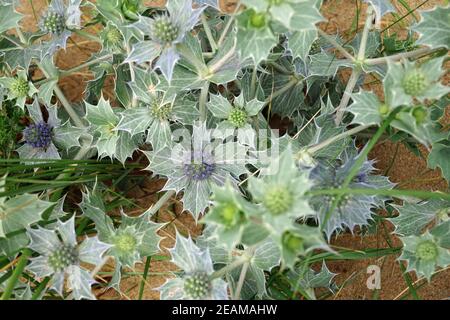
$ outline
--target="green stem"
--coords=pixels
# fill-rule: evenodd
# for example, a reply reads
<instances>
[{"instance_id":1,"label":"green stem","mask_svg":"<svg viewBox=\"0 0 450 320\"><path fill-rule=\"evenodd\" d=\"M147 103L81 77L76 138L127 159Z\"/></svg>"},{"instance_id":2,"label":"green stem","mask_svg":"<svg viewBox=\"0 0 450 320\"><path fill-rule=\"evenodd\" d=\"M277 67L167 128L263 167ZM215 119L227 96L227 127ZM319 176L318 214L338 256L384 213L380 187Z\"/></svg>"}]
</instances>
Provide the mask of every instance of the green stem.
<instances>
[{"instance_id":1,"label":"green stem","mask_svg":"<svg viewBox=\"0 0 450 320\"><path fill-rule=\"evenodd\" d=\"M61 70L60 73L61 75L66 76L90 66L111 58L112 58L113 55L111 54L106 54L106 55L99 57L90 61L88 61L75 67L65 70Z\"/></svg>"},{"instance_id":2,"label":"green stem","mask_svg":"<svg viewBox=\"0 0 450 320\"><path fill-rule=\"evenodd\" d=\"M243 255L229 264L222 268L214 272L211 276L211 280L214 279L223 277L225 275L236 268L246 263L250 260L251 257L246 256L245 252Z\"/></svg>"},{"instance_id":3,"label":"green stem","mask_svg":"<svg viewBox=\"0 0 450 320\"><path fill-rule=\"evenodd\" d=\"M212 52L215 53L217 49L218 48L213 36L209 25L205 14L203 13L202 12L201 17L202 24L208 40L210 44Z\"/></svg>"},{"instance_id":4,"label":"green stem","mask_svg":"<svg viewBox=\"0 0 450 320\"><path fill-rule=\"evenodd\" d=\"M50 277L45 277L47 278L44 278L34 292L31 298L31 300L37 300L41 294L45 289L47 285L50 280Z\"/></svg>"},{"instance_id":5,"label":"green stem","mask_svg":"<svg viewBox=\"0 0 450 320\"><path fill-rule=\"evenodd\" d=\"M85 31L75 29L71 31L78 35L85 38L92 40L96 42L103 43L103 41L98 37Z\"/></svg>"},{"instance_id":6,"label":"green stem","mask_svg":"<svg viewBox=\"0 0 450 320\"><path fill-rule=\"evenodd\" d=\"M1 300L8 300L11 296L14 289L19 278L23 272L26 265L27 265L29 256L31 255L31 250L27 248L26 248L22 250L22 253L12 275L11 276L1 298Z\"/></svg>"},{"instance_id":7,"label":"green stem","mask_svg":"<svg viewBox=\"0 0 450 320\"><path fill-rule=\"evenodd\" d=\"M57 85L55 85L54 90L55 93L58 98L68 114L71 118L76 126L83 128L85 126L83 122L79 116L74 110L62 91L61 90ZM52 78L48 72L43 68L42 64L38 63L38 67L42 70L43 73L46 78Z\"/></svg>"},{"instance_id":8,"label":"green stem","mask_svg":"<svg viewBox=\"0 0 450 320\"><path fill-rule=\"evenodd\" d=\"M426 48L422 48L415 50L401 53L389 56L370 59L365 60L365 64L368 65L376 65L387 64L389 60L390 61L392 62L399 61L405 59L420 57L422 56L431 54L439 51L443 49L441 48L434 49Z\"/></svg>"},{"instance_id":9,"label":"green stem","mask_svg":"<svg viewBox=\"0 0 450 320\"><path fill-rule=\"evenodd\" d=\"M368 36L369 32L373 25L374 11L372 6L368 6L367 11L367 16L364 27L362 35L359 49L357 57L358 61L362 61L365 59L366 49L368 38Z\"/></svg>"},{"instance_id":10,"label":"green stem","mask_svg":"<svg viewBox=\"0 0 450 320\"><path fill-rule=\"evenodd\" d=\"M154 215L168 200L176 194L176 192L172 190L168 191L153 205L153 206L148 209L145 213L150 215L150 217Z\"/></svg>"},{"instance_id":11,"label":"green stem","mask_svg":"<svg viewBox=\"0 0 450 320\"><path fill-rule=\"evenodd\" d=\"M365 125L363 126L358 126L342 133L332 137L319 143L308 148L307 151L308 153L313 154L330 145L340 140L353 135L366 129L370 127L372 125Z\"/></svg>"},{"instance_id":12,"label":"green stem","mask_svg":"<svg viewBox=\"0 0 450 320\"><path fill-rule=\"evenodd\" d=\"M359 67L355 67L352 71L351 75L348 81L343 95L339 105L336 109L336 117L335 122L338 126L340 124L342 120L354 89L357 83L358 79L362 72L362 71Z\"/></svg>"},{"instance_id":13,"label":"green stem","mask_svg":"<svg viewBox=\"0 0 450 320\"><path fill-rule=\"evenodd\" d=\"M388 189L381 189L359 188L338 188L336 189L324 189L314 190L307 193L309 196L328 195L342 196L350 194L351 195L369 195L388 196L401 198L402 197L412 197L422 199L435 199L450 200L450 195L449 193L414 190Z\"/></svg>"},{"instance_id":14,"label":"green stem","mask_svg":"<svg viewBox=\"0 0 450 320\"><path fill-rule=\"evenodd\" d=\"M151 256L146 257L146 261L144 269L144 273L142 274L142 278L143 278L140 284L138 300L142 300L143 295L146 282L146 279L148 275L149 269L150 268Z\"/></svg>"},{"instance_id":15,"label":"green stem","mask_svg":"<svg viewBox=\"0 0 450 320\"><path fill-rule=\"evenodd\" d=\"M327 41L332 45L348 59L351 61L355 61L355 58L346 50L332 37L320 29L317 29L319 34Z\"/></svg>"},{"instance_id":16,"label":"green stem","mask_svg":"<svg viewBox=\"0 0 450 320\"><path fill-rule=\"evenodd\" d=\"M238 300L240 298L240 294L244 283L249 266L249 262L247 260L242 267L238 281L235 292L234 293L234 300Z\"/></svg>"},{"instance_id":17,"label":"green stem","mask_svg":"<svg viewBox=\"0 0 450 320\"><path fill-rule=\"evenodd\" d=\"M209 86L210 84L207 80L201 90L199 100L199 105L200 121L202 122L206 121L207 115L206 108L207 98L208 100Z\"/></svg>"}]
</instances>

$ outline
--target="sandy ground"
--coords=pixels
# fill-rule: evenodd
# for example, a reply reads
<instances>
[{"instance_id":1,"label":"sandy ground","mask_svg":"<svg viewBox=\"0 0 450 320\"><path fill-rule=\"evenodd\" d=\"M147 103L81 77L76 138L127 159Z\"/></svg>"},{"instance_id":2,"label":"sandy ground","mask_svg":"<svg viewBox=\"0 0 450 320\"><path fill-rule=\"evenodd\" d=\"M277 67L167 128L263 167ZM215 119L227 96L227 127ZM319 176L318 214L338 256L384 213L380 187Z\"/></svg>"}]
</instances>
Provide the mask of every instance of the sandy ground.
<instances>
[{"instance_id":1,"label":"sandy ground","mask_svg":"<svg viewBox=\"0 0 450 320\"><path fill-rule=\"evenodd\" d=\"M339 273L337 280L339 284L347 284L333 299L371 299L377 297L383 299L399 298L405 291L406 285L395 257L389 257L360 261L341 261L328 264L332 272ZM444 190L448 187L437 171L428 170L424 160L415 156L403 146L384 141L378 144L376 148L371 152L370 157L377 160L376 167L383 173L392 165L388 175L393 182L402 183L403 188L430 190ZM338 30L345 35L351 35L356 9L355 1L343 0L331 0L324 3L322 11L328 21L320 26L330 33ZM198 235L201 231L189 216L181 212L180 204L176 202L170 202L159 212L158 220L172 222L160 233L167 238L162 243L163 248L171 247L173 242L174 227L183 232ZM66 51L60 51L55 58L59 68L66 69L76 66L100 49L98 44L73 36ZM333 241L333 245L357 250L365 248L386 248L387 244L381 232L375 235L362 237L343 234ZM438 274L430 284L423 285L418 291L420 297L426 299L442 299L450 296L450 269ZM168 262L162 261L152 261L143 299L158 299L158 294L153 289L165 282L166 273L175 267ZM158 199L157 191L162 187L163 181L146 180L145 183L130 190L128 195L143 208L147 208ZM83 71L69 77L64 78L58 83L70 101L77 102L82 100L84 88L82 84L92 76L87 72ZM112 290L97 292L99 299L133 299L137 297L141 277L127 277L122 283L123 296ZM376 293L366 288L366 267L374 263L381 267L382 280L381 289ZM27 15L23 20L23 25L30 30L34 30L36 23L29 1L22 0L20 11ZM113 82L108 80L103 92L107 98L114 99ZM224 11L233 11L236 1L222 0L221 5ZM45 1L32 0L36 13L43 11ZM405 24L415 19L411 16L393 28L390 32L401 31ZM431 0L420 9L430 8L445 1ZM363 28L365 6L362 7L358 27ZM409 0L405 1L413 8L419 5L422 1ZM397 1L393 1L401 13L407 12ZM149 5L160 5L162 1L145 1ZM387 26L392 18L382 20L382 26ZM371 89L380 93L378 85L370 85ZM90 28L91 32L99 32L96 26ZM137 265L135 270L143 270L143 265ZM398 239L393 238L394 244L399 246ZM343 72L342 77L348 77L348 73ZM387 223L388 230L393 227ZM107 265L104 271L110 269Z\"/></svg>"}]
</instances>

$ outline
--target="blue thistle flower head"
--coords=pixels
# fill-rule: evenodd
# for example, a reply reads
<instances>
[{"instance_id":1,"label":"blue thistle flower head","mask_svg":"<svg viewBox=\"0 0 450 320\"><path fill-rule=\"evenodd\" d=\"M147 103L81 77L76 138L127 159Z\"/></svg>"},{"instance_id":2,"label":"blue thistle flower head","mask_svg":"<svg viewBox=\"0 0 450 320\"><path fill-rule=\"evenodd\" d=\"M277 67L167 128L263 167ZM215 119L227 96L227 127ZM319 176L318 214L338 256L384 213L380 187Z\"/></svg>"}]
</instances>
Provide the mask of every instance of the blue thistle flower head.
<instances>
[{"instance_id":1,"label":"blue thistle flower head","mask_svg":"<svg viewBox=\"0 0 450 320\"><path fill-rule=\"evenodd\" d=\"M52 127L48 123L44 122L40 122L38 123L29 125L23 132L26 143L30 145L35 148L39 148L46 149L49 147L52 142Z\"/></svg>"},{"instance_id":2,"label":"blue thistle flower head","mask_svg":"<svg viewBox=\"0 0 450 320\"><path fill-rule=\"evenodd\" d=\"M206 151L202 152L197 152L188 153L188 157L183 165L183 169L186 176L190 179L197 181L202 181L207 179L211 177L215 170L216 166L213 158L211 154Z\"/></svg>"}]
</instances>

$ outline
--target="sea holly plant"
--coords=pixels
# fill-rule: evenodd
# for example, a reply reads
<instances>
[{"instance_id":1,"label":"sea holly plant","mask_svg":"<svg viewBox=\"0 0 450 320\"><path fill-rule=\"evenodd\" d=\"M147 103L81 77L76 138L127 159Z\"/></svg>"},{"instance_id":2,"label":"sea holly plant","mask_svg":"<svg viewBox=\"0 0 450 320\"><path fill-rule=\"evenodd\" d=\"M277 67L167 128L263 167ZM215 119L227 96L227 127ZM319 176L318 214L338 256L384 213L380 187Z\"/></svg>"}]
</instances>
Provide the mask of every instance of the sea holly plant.
<instances>
[{"instance_id":1,"label":"sea holly plant","mask_svg":"<svg viewBox=\"0 0 450 320\"><path fill-rule=\"evenodd\" d=\"M151 62L157 58L155 67L159 69L170 83L176 62L180 59L180 55L179 51L182 46L183 41L187 33L195 26L204 7L192 9L192 1L178 0L173 0L168 2L167 7L167 13L157 15L151 18L140 16L140 20L134 26L141 32L143 36L148 35L151 40L145 41L141 41L134 45L130 54L127 58L127 61L134 61L138 63L147 62Z\"/></svg>"},{"instance_id":2,"label":"sea holly plant","mask_svg":"<svg viewBox=\"0 0 450 320\"><path fill-rule=\"evenodd\" d=\"M79 139L85 132L84 128L73 127L69 121L63 124L61 120L58 118L56 106L44 107L48 116L45 121L41 106L36 98L31 105L26 105L32 122L24 129L23 134L24 144L16 150L20 158L27 159L60 159L60 155L57 146L63 151L67 151L73 147L80 147Z\"/></svg>"},{"instance_id":3,"label":"sea holly plant","mask_svg":"<svg viewBox=\"0 0 450 320\"><path fill-rule=\"evenodd\" d=\"M68 38L71 36L73 30L81 29L81 12L80 8L81 0L52 0L46 11L43 14L40 19L39 26L41 32L50 35L50 39L42 44L42 52L41 56L44 57L48 55L52 56L60 48L65 49Z\"/></svg>"},{"instance_id":4,"label":"sea holly plant","mask_svg":"<svg viewBox=\"0 0 450 320\"><path fill-rule=\"evenodd\" d=\"M7 99L10 100L16 100L15 104L23 110L26 102L27 98L33 97L38 91L35 87L31 81L28 81L27 73L23 70L19 70L16 76L10 78L4 77L0 78L0 85L1 85L8 90L8 94Z\"/></svg>"},{"instance_id":5,"label":"sea holly plant","mask_svg":"<svg viewBox=\"0 0 450 320\"><path fill-rule=\"evenodd\" d=\"M110 284L118 289L120 284L122 267L134 268L136 263L139 263L143 257L147 257L160 252L159 244L161 239L157 232L163 225L149 221L150 216L148 212L136 217L129 217L121 210L121 223L119 227L115 229L113 221L110 217L106 216L106 210L102 199L95 190L83 193L83 200L80 206L85 216L95 222L96 227L99 240L111 246L106 254L115 258L116 263L115 272Z\"/></svg>"},{"instance_id":6,"label":"sea holly plant","mask_svg":"<svg viewBox=\"0 0 450 320\"><path fill-rule=\"evenodd\" d=\"M63 296L65 283L65 279L67 276L67 285L72 294L75 299L95 299L90 288L95 281L87 270L81 267L81 262L97 265L102 262L102 256L110 246L99 241L97 237L88 238L79 244L76 239L74 216L65 222L58 221L56 224L56 230L51 230L39 227L36 229L29 228L27 232L30 238L30 249L41 255L31 259L31 263L26 268L39 278L50 277L50 288L55 290L59 295Z\"/></svg>"},{"instance_id":7,"label":"sea holly plant","mask_svg":"<svg viewBox=\"0 0 450 320\"><path fill-rule=\"evenodd\" d=\"M403 272L406 290L399 298L420 298L416 289L427 281L432 285L436 273L444 272L450 264L450 196L447 183L450 179L450 133L448 123L448 4L420 11L407 1L399 2L409 13L402 17L391 0L362 0L356 6L340 3L354 22L350 30L329 31L328 8L321 0L243 0L235 4L214 0L167 0L165 4L138 0L51 0L39 9L32 0L25 8L18 1L0 0L0 265L0 299L93 299L107 295L134 299L130 285L139 282L136 298L141 300L151 288L157 288L161 299L326 299L353 283L337 276L340 261L393 257ZM405 179L396 174L402 145L426 162L434 177L412 174ZM367 234L382 240L377 248L365 247ZM396 147L379 159L380 153L390 148L389 140ZM72 95L70 83L77 83L78 95ZM429 190L411 183L426 182ZM60 62L70 60L72 66L68 69ZM36 19L23 20L32 13ZM419 282L411 282L414 273Z\"/></svg>"},{"instance_id":8,"label":"sea holly plant","mask_svg":"<svg viewBox=\"0 0 450 320\"><path fill-rule=\"evenodd\" d=\"M219 277L213 277L214 273L213 263L208 249L203 250L194 243L191 238L185 238L177 233L176 244L170 251L172 259L171 262L178 266L182 270L182 274L168 280L164 285L159 288L161 299L180 300L180 299L197 300L226 300L228 295L227 292L227 283Z\"/></svg>"}]
</instances>

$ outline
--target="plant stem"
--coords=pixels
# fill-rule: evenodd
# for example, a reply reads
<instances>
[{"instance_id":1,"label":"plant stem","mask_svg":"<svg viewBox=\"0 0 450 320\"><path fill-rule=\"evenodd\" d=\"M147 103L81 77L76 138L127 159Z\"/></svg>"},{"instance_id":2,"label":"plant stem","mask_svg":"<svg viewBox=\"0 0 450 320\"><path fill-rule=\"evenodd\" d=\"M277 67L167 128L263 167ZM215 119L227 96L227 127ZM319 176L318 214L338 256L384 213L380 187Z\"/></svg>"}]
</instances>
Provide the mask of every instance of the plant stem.
<instances>
[{"instance_id":1,"label":"plant stem","mask_svg":"<svg viewBox=\"0 0 450 320\"><path fill-rule=\"evenodd\" d=\"M90 66L108 59L113 57L112 56L114 55L110 54L106 54L106 55L99 57L90 61L84 63L72 68L65 70L61 70L60 73L61 75L66 76Z\"/></svg>"},{"instance_id":2,"label":"plant stem","mask_svg":"<svg viewBox=\"0 0 450 320\"><path fill-rule=\"evenodd\" d=\"M355 65L355 66L349 79L344 93L339 105L336 109L336 117L335 122L338 126L341 122L345 113L347 106L350 100L351 95L362 72L361 65ZM360 63L364 63L368 36L368 34L373 25L373 21L374 13L372 6L369 6L367 10L367 16L363 32L359 49L357 59Z\"/></svg>"},{"instance_id":3,"label":"plant stem","mask_svg":"<svg viewBox=\"0 0 450 320\"><path fill-rule=\"evenodd\" d=\"M209 87L210 84L207 80L201 90L199 100L199 105L200 121L202 122L206 121L207 116L206 109L206 103L207 103Z\"/></svg>"},{"instance_id":4,"label":"plant stem","mask_svg":"<svg viewBox=\"0 0 450 320\"><path fill-rule=\"evenodd\" d=\"M150 217L154 215L170 198L176 194L177 193L173 190L169 190L171 191L167 191L153 206L148 209L145 213L147 213L151 216Z\"/></svg>"},{"instance_id":5,"label":"plant stem","mask_svg":"<svg viewBox=\"0 0 450 320\"><path fill-rule=\"evenodd\" d=\"M102 43L102 40L98 37L85 31L75 29L71 31L78 35L85 38L92 40L96 42Z\"/></svg>"},{"instance_id":6,"label":"plant stem","mask_svg":"<svg viewBox=\"0 0 450 320\"><path fill-rule=\"evenodd\" d=\"M367 9L367 16L364 27L363 31L360 45L357 58L358 61L362 61L365 59L366 49L368 38L368 36L369 32L373 25L373 21L375 12L374 12L373 8L370 4Z\"/></svg>"},{"instance_id":7,"label":"plant stem","mask_svg":"<svg viewBox=\"0 0 450 320\"><path fill-rule=\"evenodd\" d=\"M234 295L234 300L239 300L241 291L244 283L245 279L249 266L249 262L247 260L242 267L241 271Z\"/></svg>"},{"instance_id":8,"label":"plant stem","mask_svg":"<svg viewBox=\"0 0 450 320\"><path fill-rule=\"evenodd\" d=\"M236 41L235 41L231 49L225 54L217 61L212 65L209 68L209 74L213 74L221 68L235 53L236 45Z\"/></svg>"},{"instance_id":9,"label":"plant stem","mask_svg":"<svg viewBox=\"0 0 450 320\"><path fill-rule=\"evenodd\" d=\"M44 291L47 285L50 280L50 277L46 277L41 281L39 285L34 292L31 298L31 300L37 300L42 292Z\"/></svg>"},{"instance_id":10,"label":"plant stem","mask_svg":"<svg viewBox=\"0 0 450 320\"><path fill-rule=\"evenodd\" d=\"M11 276L0 300L7 300L10 298L18 280L27 264L29 256L31 255L31 250L27 248L26 248L22 250L21 255L12 275Z\"/></svg>"},{"instance_id":11,"label":"plant stem","mask_svg":"<svg viewBox=\"0 0 450 320\"><path fill-rule=\"evenodd\" d=\"M333 38L326 33L320 29L317 29L319 34L326 40L331 44L348 59L351 61L355 61L355 58Z\"/></svg>"},{"instance_id":12,"label":"plant stem","mask_svg":"<svg viewBox=\"0 0 450 320\"><path fill-rule=\"evenodd\" d=\"M360 75L361 75L361 70L359 69L353 69L350 77L339 105L336 109L336 117L335 121L336 125L340 124L343 118L345 111L350 100L352 94Z\"/></svg>"},{"instance_id":13,"label":"plant stem","mask_svg":"<svg viewBox=\"0 0 450 320\"><path fill-rule=\"evenodd\" d=\"M229 18L226 25L225 26L218 41L218 47L220 47L228 34L228 32L231 26L235 19L236 15L239 10L240 6L240 1L237 1L236 6L236 7L233 13Z\"/></svg>"},{"instance_id":14,"label":"plant stem","mask_svg":"<svg viewBox=\"0 0 450 320\"><path fill-rule=\"evenodd\" d=\"M144 271L142 275L142 280L140 284L138 300L142 300L143 295L146 282L146 280L150 266L151 259L151 255L146 258L145 266L144 267Z\"/></svg>"},{"instance_id":15,"label":"plant stem","mask_svg":"<svg viewBox=\"0 0 450 320\"><path fill-rule=\"evenodd\" d=\"M211 280L214 279L223 277L225 275L236 268L248 262L251 258L252 257L247 256L244 251L244 254L237 259L232 262L224 267L214 272L211 276Z\"/></svg>"},{"instance_id":16,"label":"plant stem","mask_svg":"<svg viewBox=\"0 0 450 320\"><path fill-rule=\"evenodd\" d=\"M211 47L212 53L215 53L217 49L218 48L213 36L209 25L205 14L203 12L201 15L201 19L203 27L210 45Z\"/></svg>"},{"instance_id":17,"label":"plant stem","mask_svg":"<svg viewBox=\"0 0 450 320\"><path fill-rule=\"evenodd\" d=\"M436 192L416 190L387 189L381 189L359 188L337 188L335 189L324 189L314 190L307 193L309 196L328 195L332 195L341 196L350 194L355 195L376 195L398 197L412 197L422 199L435 199L450 200L450 194L441 192Z\"/></svg>"},{"instance_id":18,"label":"plant stem","mask_svg":"<svg viewBox=\"0 0 450 320\"><path fill-rule=\"evenodd\" d=\"M370 59L365 60L365 64L368 65L376 65L387 64L389 60L390 61L394 62L399 60L418 57L431 54L440 50L441 50L441 48L435 49L425 48L421 48L416 50L401 53L389 56Z\"/></svg>"},{"instance_id":19,"label":"plant stem","mask_svg":"<svg viewBox=\"0 0 450 320\"><path fill-rule=\"evenodd\" d=\"M340 140L345 138L371 127L371 125L366 125L362 126L358 126L342 133L332 137L317 144L308 148L307 151L308 153L313 154L330 145Z\"/></svg>"},{"instance_id":20,"label":"plant stem","mask_svg":"<svg viewBox=\"0 0 450 320\"><path fill-rule=\"evenodd\" d=\"M54 90L55 93L58 98L68 114L73 121L76 126L81 127L85 127L84 123L78 115L74 110L62 91L61 90L57 85L55 85ZM39 62L38 66L42 71L43 73L46 78L52 78L46 70L42 66Z\"/></svg>"}]
</instances>

